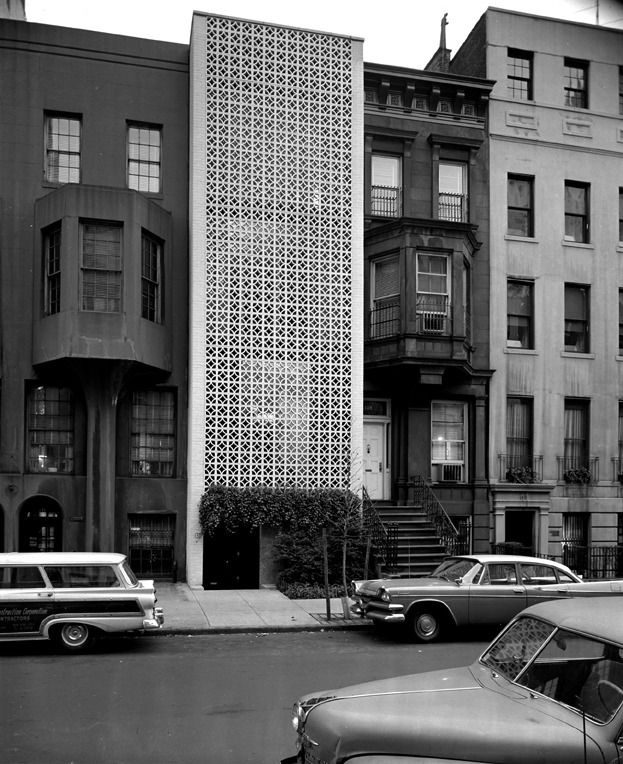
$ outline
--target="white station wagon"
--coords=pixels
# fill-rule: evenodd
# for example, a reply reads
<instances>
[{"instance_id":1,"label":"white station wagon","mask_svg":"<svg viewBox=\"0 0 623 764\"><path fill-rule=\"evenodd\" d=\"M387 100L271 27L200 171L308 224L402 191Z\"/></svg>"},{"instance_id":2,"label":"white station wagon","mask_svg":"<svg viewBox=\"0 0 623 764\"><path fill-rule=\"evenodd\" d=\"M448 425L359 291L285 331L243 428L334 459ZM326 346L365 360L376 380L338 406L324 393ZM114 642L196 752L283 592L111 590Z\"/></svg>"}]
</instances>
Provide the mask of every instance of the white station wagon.
<instances>
[{"instance_id":1,"label":"white station wagon","mask_svg":"<svg viewBox=\"0 0 623 764\"><path fill-rule=\"evenodd\" d=\"M159 629L164 621L162 608L156 607L154 581L137 579L124 555L112 553L73 553L0 553L0 641L12 640L53 639L66 650L73 652L85 651L100 634L115 632L137 632Z\"/></svg>"}]
</instances>

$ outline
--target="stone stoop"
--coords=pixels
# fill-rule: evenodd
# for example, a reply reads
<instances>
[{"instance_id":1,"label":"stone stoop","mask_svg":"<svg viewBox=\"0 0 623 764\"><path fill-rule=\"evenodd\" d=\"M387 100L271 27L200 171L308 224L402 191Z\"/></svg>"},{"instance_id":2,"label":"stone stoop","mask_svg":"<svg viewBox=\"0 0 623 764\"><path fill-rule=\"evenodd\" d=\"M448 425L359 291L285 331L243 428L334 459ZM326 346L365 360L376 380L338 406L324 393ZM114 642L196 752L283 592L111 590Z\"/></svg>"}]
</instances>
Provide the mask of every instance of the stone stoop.
<instances>
[{"instance_id":1,"label":"stone stoop","mask_svg":"<svg viewBox=\"0 0 623 764\"><path fill-rule=\"evenodd\" d=\"M427 575L432 572L447 554L445 549L423 510L413 506L393 506L377 504L376 509L384 525L394 522L397 526L397 558L396 571L392 573L392 577L396 576L402 578Z\"/></svg>"}]
</instances>

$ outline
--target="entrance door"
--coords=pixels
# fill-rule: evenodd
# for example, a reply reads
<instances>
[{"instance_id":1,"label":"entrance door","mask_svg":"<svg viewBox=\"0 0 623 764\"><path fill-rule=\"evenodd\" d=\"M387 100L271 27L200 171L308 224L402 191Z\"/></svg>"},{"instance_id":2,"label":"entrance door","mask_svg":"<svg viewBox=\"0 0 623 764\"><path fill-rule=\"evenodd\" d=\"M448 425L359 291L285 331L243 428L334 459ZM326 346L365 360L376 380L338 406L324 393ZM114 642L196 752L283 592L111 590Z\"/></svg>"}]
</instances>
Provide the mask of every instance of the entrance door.
<instances>
[{"instance_id":1,"label":"entrance door","mask_svg":"<svg viewBox=\"0 0 623 764\"><path fill-rule=\"evenodd\" d=\"M213 535L204 537L203 589L259 589L259 529L240 529L235 532L229 532L222 528L217 528Z\"/></svg>"},{"instance_id":2,"label":"entrance door","mask_svg":"<svg viewBox=\"0 0 623 764\"><path fill-rule=\"evenodd\" d=\"M524 548L523 554L531 554L534 547L534 512L521 510L507 510L505 518L505 541L518 543Z\"/></svg>"},{"instance_id":3,"label":"entrance door","mask_svg":"<svg viewBox=\"0 0 623 764\"><path fill-rule=\"evenodd\" d=\"M62 550L62 520L61 513L54 501L44 497L36 497L29 500L23 507L20 513L19 552L58 552Z\"/></svg>"},{"instance_id":4,"label":"entrance door","mask_svg":"<svg viewBox=\"0 0 623 764\"><path fill-rule=\"evenodd\" d=\"M364 422L363 465L364 471L363 484L372 500L386 500L386 480L387 466L386 443L386 424L382 422Z\"/></svg>"},{"instance_id":5,"label":"entrance door","mask_svg":"<svg viewBox=\"0 0 623 764\"><path fill-rule=\"evenodd\" d=\"M134 514L129 517L130 522L129 541L130 562L132 569L139 578L158 579L173 577L174 567L174 547L175 515L144 514Z\"/></svg>"}]
</instances>

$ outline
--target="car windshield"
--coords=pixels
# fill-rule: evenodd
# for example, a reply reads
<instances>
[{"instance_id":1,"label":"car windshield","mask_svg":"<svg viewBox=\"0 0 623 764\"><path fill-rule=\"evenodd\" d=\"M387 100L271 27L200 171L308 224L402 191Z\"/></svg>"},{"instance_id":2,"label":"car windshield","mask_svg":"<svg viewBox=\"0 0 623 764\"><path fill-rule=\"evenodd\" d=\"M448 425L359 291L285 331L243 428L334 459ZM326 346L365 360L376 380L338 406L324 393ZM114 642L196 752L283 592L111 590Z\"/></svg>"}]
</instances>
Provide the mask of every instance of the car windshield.
<instances>
[{"instance_id":1,"label":"car windshield","mask_svg":"<svg viewBox=\"0 0 623 764\"><path fill-rule=\"evenodd\" d=\"M482 663L508 679L529 689L581 712L596 722L605 723L610 721L623 703L623 648L562 629L534 618L526 617L519 619L495 641L482 657Z\"/></svg>"},{"instance_id":2,"label":"car windshield","mask_svg":"<svg viewBox=\"0 0 623 764\"><path fill-rule=\"evenodd\" d=\"M465 577L470 571L476 567L480 567L480 563L472 559L458 558L448 558L441 563L429 576L435 578L444 578L450 581L455 581L456 579Z\"/></svg>"}]
</instances>

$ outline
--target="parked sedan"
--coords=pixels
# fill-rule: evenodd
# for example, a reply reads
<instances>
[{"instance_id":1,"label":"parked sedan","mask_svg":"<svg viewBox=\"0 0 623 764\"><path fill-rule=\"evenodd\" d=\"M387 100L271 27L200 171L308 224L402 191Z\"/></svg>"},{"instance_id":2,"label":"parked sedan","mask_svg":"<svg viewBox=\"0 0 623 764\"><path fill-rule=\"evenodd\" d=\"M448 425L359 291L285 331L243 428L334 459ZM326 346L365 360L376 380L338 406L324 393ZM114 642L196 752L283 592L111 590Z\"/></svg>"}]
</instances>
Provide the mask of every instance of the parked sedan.
<instances>
[{"instance_id":1,"label":"parked sedan","mask_svg":"<svg viewBox=\"0 0 623 764\"><path fill-rule=\"evenodd\" d=\"M598 764L614 764L622 761L623 741L623 600L597 598L543 603L527 609L514 619L475 663L468 667L404 676L304 696L294 705L292 722L297 734L298 755L282 760L282 764L447 764L460 761L472 764Z\"/></svg>"},{"instance_id":2,"label":"parked sedan","mask_svg":"<svg viewBox=\"0 0 623 764\"><path fill-rule=\"evenodd\" d=\"M606 581L584 582L564 565L546 559L518 556L485 554L446 558L430 576L410 579L383 579L353 582L354 602L350 612L378 623L393 623L406 624L410 634L416 641L431 642L453 627L480 625L504 625L526 607L544 600L575 597L612 595L620 597L623 592L623 581Z\"/></svg>"}]
</instances>

